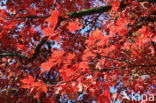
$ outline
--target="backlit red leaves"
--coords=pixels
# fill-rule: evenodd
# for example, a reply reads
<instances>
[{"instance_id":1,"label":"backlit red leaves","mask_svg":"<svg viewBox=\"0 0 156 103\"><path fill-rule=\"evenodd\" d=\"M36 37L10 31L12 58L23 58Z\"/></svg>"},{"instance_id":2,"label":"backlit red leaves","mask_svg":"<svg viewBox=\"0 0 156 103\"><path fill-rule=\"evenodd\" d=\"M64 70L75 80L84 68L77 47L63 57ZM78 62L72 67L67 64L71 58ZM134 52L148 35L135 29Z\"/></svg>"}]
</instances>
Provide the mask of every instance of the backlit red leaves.
<instances>
[{"instance_id":1,"label":"backlit red leaves","mask_svg":"<svg viewBox=\"0 0 156 103\"><path fill-rule=\"evenodd\" d=\"M116 0L112 2L112 9L110 10L114 11L117 11L120 6L120 0Z\"/></svg>"},{"instance_id":2,"label":"backlit red leaves","mask_svg":"<svg viewBox=\"0 0 156 103\"><path fill-rule=\"evenodd\" d=\"M54 30L56 26L58 21L59 13L56 11L50 10L51 16L44 21L46 21L50 23L50 26L44 29L43 31L45 35L46 36L50 36L51 34L51 37L54 32Z\"/></svg>"},{"instance_id":3,"label":"backlit red leaves","mask_svg":"<svg viewBox=\"0 0 156 103\"><path fill-rule=\"evenodd\" d=\"M48 27L43 30L45 36L48 36L53 34L54 33L54 29L50 27Z\"/></svg>"},{"instance_id":4,"label":"backlit red leaves","mask_svg":"<svg viewBox=\"0 0 156 103\"><path fill-rule=\"evenodd\" d=\"M59 65L60 65L62 61L62 57L65 52L63 50L61 51L56 51L58 50L54 51L52 55L49 59L49 60L44 63L41 64L41 68L43 69L42 72L47 71L49 71L51 67L55 66L56 64Z\"/></svg>"},{"instance_id":5,"label":"backlit red leaves","mask_svg":"<svg viewBox=\"0 0 156 103\"><path fill-rule=\"evenodd\" d=\"M101 39L103 37L102 33L99 29L95 29L97 30L93 31L91 37L95 39Z\"/></svg>"},{"instance_id":6,"label":"backlit red leaves","mask_svg":"<svg viewBox=\"0 0 156 103\"><path fill-rule=\"evenodd\" d=\"M20 81L24 84L21 85L21 88L24 88L29 90L30 94L33 93L31 94L35 94L34 98L38 99L38 101L41 94L42 93L44 92L45 94L47 91L47 87L43 82L39 81L36 82L34 77L33 77L29 75L27 76L29 77Z\"/></svg>"},{"instance_id":7,"label":"backlit red leaves","mask_svg":"<svg viewBox=\"0 0 156 103\"><path fill-rule=\"evenodd\" d=\"M34 83L35 78L29 75L27 76L29 77L20 81L24 84L21 88L30 88L32 83Z\"/></svg>"},{"instance_id":8,"label":"backlit red leaves","mask_svg":"<svg viewBox=\"0 0 156 103\"><path fill-rule=\"evenodd\" d=\"M108 41L110 37L107 35L102 34L102 32L98 29L96 29L96 30L92 32L92 34L88 39L87 41L86 39L86 43L88 44L88 46L96 45L95 44L99 47L102 47L108 45Z\"/></svg>"},{"instance_id":9,"label":"backlit red leaves","mask_svg":"<svg viewBox=\"0 0 156 103\"><path fill-rule=\"evenodd\" d=\"M58 21L59 13L59 12L51 10L50 11L51 16L44 21L46 21L51 23L50 27L51 26L52 28L56 28L55 27Z\"/></svg>"},{"instance_id":10,"label":"backlit red leaves","mask_svg":"<svg viewBox=\"0 0 156 103\"><path fill-rule=\"evenodd\" d=\"M67 26L67 28L70 32L74 32L75 31L81 29L80 23L76 22L69 22Z\"/></svg>"},{"instance_id":11,"label":"backlit red leaves","mask_svg":"<svg viewBox=\"0 0 156 103\"><path fill-rule=\"evenodd\" d=\"M88 40L86 40L86 42L89 46L94 44L96 40L97 40L97 41L102 39L103 37L102 32L101 31L97 29L98 30L93 31L91 36L90 36Z\"/></svg>"},{"instance_id":12,"label":"backlit red leaves","mask_svg":"<svg viewBox=\"0 0 156 103\"><path fill-rule=\"evenodd\" d=\"M155 77L153 77L156 71L155 67L156 59L156 37L155 33L156 27L153 21L155 17L153 13L155 6L152 0L138 1L140 0L106 0L99 2L101 0L54 0L4 0L8 3L0 3L6 7L0 9L0 101L8 103L15 103L18 98L18 103L28 102L33 103L39 102L44 103L57 103L61 102L65 103L69 100L74 100L74 102L82 103L93 102L93 100L98 103L107 103L114 102L121 99L121 92L124 91L130 93L131 90L139 91L139 93L146 91L152 93L153 88L156 83ZM76 11L91 8L88 10L97 10L92 8L107 4L106 2L112 6L112 10L110 12L100 13L100 17L97 19L98 13L92 14L77 18L71 18L67 15ZM60 22L59 28L56 28L59 16L67 18ZM41 40L45 36L52 37L42 44ZM117 89L115 93L116 97L113 98L114 93L110 92L111 87ZM22 58L20 54L24 55L27 58ZM8 53L10 55L3 56ZM79 100L80 95L82 98ZM3 100L2 97L6 97Z\"/></svg>"},{"instance_id":13,"label":"backlit red leaves","mask_svg":"<svg viewBox=\"0 0 156 103\"><path fill-rule=\"evenodd\" d=\"M98 103L110 103L110 92L109 88L104 89L104 92L101 94L100 95L98 99Z\"/></svg>"},{"instance_id":14,"label":"backlit red leaves","mask_svg":"<svg viewBox=\"0 0 156 103\"><path fill-rule=\"evenodd\" d=\"M17 49L25 51L29 48L25 47L27 46L23 44L24 45L20 44L16 44L17 48Z\"/></svg>"},{"instance_id":15,"label":"backlit red leaves","mask_svg":"<svg viewBox=\"0 0 156 103\"><path fill-rule=\"evenodd\" d=\"M63 80L67 80L71 78L70 77L74 75L74 70L71 68L63 68L59 70L60 74L63 79Z\"/></svg>"},{"instance_id":16,"label":"backlit red leaves","mask_svg":"<svg viewBox=\"0 0 156 103\"><path fill-rule=\"evenodd\" d=\"M112 26L111 31L110 29L110 34L113 34L118 33L118 35L122 36L127 34L128 32L128 30L127 26L128 22L126 19L127 18L121 17L117 19L116 24L117 25Z\"/></svg>"},{"instance_id":17,"label":"backlit red leaves","mask_svg":"<svg viewBox=\"0 0 156 103\"><path fill-rule=\"evenodd\" d=\"M71 64L72 60L75 58L75 54L72 54L70 53L65 57L64 62L64 66L66 67Z\"/></svg>"},{"instance_id":18,"label":"backlit red leaves","mask_svg":"<svg viewBox=\"0 0 156 103\"><path fill-rule=\"evenodd\" d=\"M116 24L116 25L121 26L126 26L128 23L127 19L125 17L121 17L117 19Z\"/></svg>"},{"instance_id":19,"label":"backlit red leaves","mask_svg":"<svg viewBox=\"0 0 156 103\"><path fill-rule=\"evenodd\" d=\"M20 81L24 84L20 87L23 88L29 88L27 89L31 88L39 90L42 92L47 92L47 90L46 85L45 85L41 82L35 82L35 78L29 75L27 76L29 77Z\"/></svg>"},{"instance_id":20,"label":"backlit red leaves","mask_svg":"<svg viewBox=\"0 0 156 103\"><path fill-rule=\"evenodd\" d=\"M47 71L49 71L52 65L52 62L50 58L47 62L41 64L41 68L43 69L42 72Z\"/></svg>"}]
</instances>

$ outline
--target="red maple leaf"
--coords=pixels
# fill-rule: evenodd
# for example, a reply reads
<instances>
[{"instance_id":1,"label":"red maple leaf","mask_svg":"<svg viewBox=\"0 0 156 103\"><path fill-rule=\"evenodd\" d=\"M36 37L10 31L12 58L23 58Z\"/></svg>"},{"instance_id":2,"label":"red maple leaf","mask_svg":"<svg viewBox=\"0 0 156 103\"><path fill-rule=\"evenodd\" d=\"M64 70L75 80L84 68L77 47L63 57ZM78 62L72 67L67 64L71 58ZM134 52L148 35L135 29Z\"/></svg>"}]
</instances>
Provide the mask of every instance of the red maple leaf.
<instances>
[{"instance_id":1,"label":"red maple leaf","mask_svg":"<svg viewBox=\"0 0 156 103\"><path fill-rule=\"evenodd\" d=\"M70 32L74 32L75 31L81 29L80 23L76 22L69 22L67 28Z\"/></svg>"},{"instance_id":2,"label":"red maple leaf","mask_svg":"<svg viewBox=\"0 0 156 103\"><path fill-rule=\"evenodd\" d=\"M45 35L46 36L50 35L51 37L54 32L54 30L58 22L59 13L56 11L50 10L51 16L44 21L46 21L50 23L50 26L44 29L43 30L43 31Z\"/></svg>"},{"instance_id":3,"label":"red maple leaf","mask_svg":"<svg viewBox=\"0 0 156 103\"><path fill-rule=\"evenodd\" d=\"M62 57L64 53L63 49L62 51L56 51L58 50L54 51L52 55L49 59L50 60L48 60L44 63L41 64L41 68L43 69L42 72L47 71L49 71L51 67L52 67L57 64L60 65L62 61L61 57Z\"/></svg>"},{"instance_id":4,"label":"red maple leaf","mask_svg":"<svg viewBox=\"0 0 156 103\"><path fill-rule=\"evenodd\" d=\"M35 78L30 75L27 76L29 77L21 80L21 82L24 84L20 87L23 88L30 88L34 82Z\"/></svg>"},{"instance_id":5,"label":"red maple leaf","mask_svg":"<svg viewBox=\"0 0 156 103\"><path fill-rule=\"evenodd\" d=\"M119 9L120 5L120 0L116 0L112 2L112 9L110 10L114 11L117 11Z\"/></svg>"}]
</instances>

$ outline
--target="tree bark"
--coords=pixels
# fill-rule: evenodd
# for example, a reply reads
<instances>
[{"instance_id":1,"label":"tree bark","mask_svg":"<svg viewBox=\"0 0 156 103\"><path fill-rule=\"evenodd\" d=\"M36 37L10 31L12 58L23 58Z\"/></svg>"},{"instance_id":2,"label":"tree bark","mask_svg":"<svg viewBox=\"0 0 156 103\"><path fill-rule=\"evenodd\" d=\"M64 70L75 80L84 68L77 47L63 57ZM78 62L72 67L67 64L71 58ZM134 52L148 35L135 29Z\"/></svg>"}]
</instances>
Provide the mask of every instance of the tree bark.
<instances>
[{"instance_id":1,"label":"tree bark","mask_svg":"<svg viewBox=\"0 0 156 103\"><path fill-rule=\"evenodd\" d=\"M98 13L109 12L107 11L111 10L112 6L111 5L107 5L105 6L98 7L87 9L86 9L79 11L74 12L67 14L70 18L76 18L88 15L90 15Z\"/></svg>"}]
</instances>

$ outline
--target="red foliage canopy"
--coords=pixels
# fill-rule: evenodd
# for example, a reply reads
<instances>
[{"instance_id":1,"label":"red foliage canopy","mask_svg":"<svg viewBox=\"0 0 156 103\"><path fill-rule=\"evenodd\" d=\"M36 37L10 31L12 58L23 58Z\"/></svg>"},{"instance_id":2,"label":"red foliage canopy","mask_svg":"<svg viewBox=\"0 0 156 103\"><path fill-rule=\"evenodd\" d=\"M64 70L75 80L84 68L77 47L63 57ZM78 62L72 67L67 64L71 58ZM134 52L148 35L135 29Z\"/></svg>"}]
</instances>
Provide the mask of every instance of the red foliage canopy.
<instances>
[{"instance_id":1,"label":"red foliage canopy","mask_svg":"<svg viewBox=\"0 0 156 103\"><path fill-rule=\"evenodd\" d=\"M0 78L0 103L63 103L67 102L82 103L92 103L93 101L97 103L114 103L118 101L122 101L122 103L127 103L132 102L131 97L129 100L124 98L123 91L128 97L133 92L142 94L147 93L152 95L156 95L156 21L155 23L156 13L155 0L1 0L0 3Z\"/></svg>"}]
</instances>

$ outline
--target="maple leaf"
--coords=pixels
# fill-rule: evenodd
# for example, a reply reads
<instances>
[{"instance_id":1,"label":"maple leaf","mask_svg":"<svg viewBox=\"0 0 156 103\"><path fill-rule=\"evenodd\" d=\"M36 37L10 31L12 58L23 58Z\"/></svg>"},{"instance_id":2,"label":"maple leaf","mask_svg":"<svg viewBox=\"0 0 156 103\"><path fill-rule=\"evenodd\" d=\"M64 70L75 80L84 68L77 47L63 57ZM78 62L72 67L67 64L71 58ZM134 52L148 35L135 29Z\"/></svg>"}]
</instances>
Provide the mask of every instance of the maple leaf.
<instances>
[{"instance_id":1,"label":"maple leaf","mask_svg":"<svg viewBox=\"0 0 156 103\"><path fill-rule=\"evenodd\" d=\"M112 26L112 28L110 32L111 35L117 33L121 36L126 35L128 31L127 27L123 26Z\"/></svg>"},{"instance_id":2,"label":"maple leaf","mask_svg":"<svg viewBox=\"0 0 156 103\"><path fill-rule=\"evenodd\" d=\"M34 82L35 78L30 75L28 75L28 78L21 80L22 83L27 84L32 84L30 83Z\"/></svg>"},{"instance_id":3,"label":"maple leaf","mask_svg":"<svg viewBox=\"0 0 156 103\"><path fill-rule=\"evenodd\" d=\"M49 71L52 65L52 61L50 60L49 60L46 62L41 64L41 68L43 69L42 72L47 71Z\"/></svg>"},{"instance_id":4,"label":"maple leaf","mask_svg":"<svg viewBox=\"0 0 156 103\"><path fill-rule=\"evenodd\" d=\"M114 11L117 11L119 9L120 5L120 0L116 0L112 2L112 9L110 10Z\"/></svg>"},{"instance_id":5,"label":"maple leaf","mask_svg":"<svg viewBox=\"0 0 156 103\"><path fill-rule=\"evenodd\" d=\"M0 3L1 7L0 8L0 92L0 101L7 103L21 103L25 102L32 103L34 102L49 103L65 102L71 100L84 103L96 101L98 103L104 103L117 102L114 100L121 100L122 95L122 91L125 91L125 86L128 94L133 90L140 93L144 93L144 91L148 91L150 94L155 92L156 77L153 75L156 74L156 36L155 34L156 26L154 21L155 17L154 13L155 9L154 0L144 0L143 2L139 2L139 0L104 0L104 2L98 2L101 0L63 0L63 2L60 0L1 0ZM114 87L117 89L114 99L113 97L114 93L110 92L110 87ZM42 31L45 36L50 38L45 40L47 42L42 43L43 38ZM20 54L24 55L27 58L21 58ZM59 22L60 24L58 29L58 18L61 18ZM125 103L134 101L120 101ZM99 5L105 5L98 7L93 7ZM16 91L16 95L12 92L12 91ZM35 60L31 58L36 56ZM91 28L90 32L86 31ZM142 76L143 75L148 75L148 77ZM96 17L100 14L99 18ZM80 96L84 97L79 99ZM49 57L43 57L45 56L51 56Z\"/></svg>"},{"instance_id":6,"label":"maple leaf","mask_svg":"<svg viewBox=\"0 0 156 103\"><path fill-rule=\"evenodd\" d=\"M118 26L118 34L122 36L122 35L126 35L128 32L128 31L127 27L123 26Z\"/></svg>"},{"instance_id":7,"label":"maple leaf","mask_svg":"<svg viewBox=\"0 0 156 103\"><path fill-rule=\"evenodd\" d=\"M43 82L39 81L40 82L36 82L32 85L35 86L37 88L37 92L42 93L42 92L46 93L47 91L47 84L46 86Z\"/></svg>"},{"instance_id":8,"label":"maple leaf","mask_svg":"<svg viewBox=\"0 0 156 103\"><path fill-rule=\"evenodd\" d=\"M68 80L74 73L75 72L71 69L73 68L63 68L59 70L59 71L61 75L64 80Z\"/></svg>"},{"instance_id":9,"label":"maple leaf","mask_svg":"<svg viewBox=\"0 0 156 103\"><path fill-rule=\"evenodd\" d=\"M65 52L64 50L58 51L59 50L55 50L53 53L52 57L57 59L61 57L61 55L62 57Z\"/></svg>"},{"instance_id":10,"label":"maple leaf","mask_svg":"<svg viewBox=\"0 0 156 103\"><path fill-rule=\"evenodd\" d=\"M55 28L55 26L56 26L58 21L59 13L58 11L50 10L50 12L51 16L44 21L50 22L51 26L50 24L50 27Z\"/></svg>"},{"instance_id":11,"label":"maple leaf","mask_svg":"<svg viewBox=\"0 0 156 103\"><path fill-rule=\"evenodd\" d=\"M45 36L48 36L53 34L54 33L54 29L50 27L48 27L42 30L43 31Z\"/></svg>"},{"instance_id":12,"label":"maple leaf","mask_svg":"<svg viewBox=\"0 0 156 103\"><path fill-rule=\"evenodd\" d=\"M92 32L91 38L98 39L102 39L103 37L102 32L98 29L96 29L96 30Z\"/></svg>"},{"instance_id":13,"label":"maple leaf","mask_svg":"<svg viewBox=\"0 0 156 103\"><path fill-rule=\"evenodd\" d=\"M88 62L87 61L85 62L80 62L79 65L80 70L81 69L88 68Z\"/></svg>"},{"instance_id":14,"label":"maple leaf","mask_svg":"<svg viewBox=\"0 0 156 103\"><path fill-rule=\"evenodd\" d=\"M141 26L143 27L139 29L138 32L142 34L146 34L147 33L149 28L146 26Z\"/></svg>"},{"instance_id":15,"label":"maple leaf","mask_svg":"<svg viewBox=\"0 0 156 103\"><path fill-rule=\"evenodd\" d=\"M126 26L128 22L126 18L122 17L118 18L118 20L116 22L117 25L120 26Z\"/></svg>"},{"instance_id":16,"label":"maple leaf","mask_svg":"<svg viewBox=\"0 0 156 103\"><path fill-rule=\"evenodd\" d=\"M43 94L43 92L46 93L47 91L47 85L46 85L42 82L41 81L35 82L35 78L30 75L29 74L27 79L24 79L20 81L24 84L20 87L23 88L27 89L31 92L29 93L35 93L34 98L37 98L35 99L39 100L39 98L42 92Z\"/></svg>"},{"instance_id":17,"label":"maple leaf","mask_svg":"<svg viewBox=\"0 0 156 103\"><path fill-rule=\"evenodd\" d=\"M20 87L23 88L30 88L31 87L35 80L35 78L30 75L28 75L28 78L24 79L23 79L20 81L24 84Z\"/></svg>"},{"instance_id":18,"label":"maple leaf","mask_svg":"<svg viewBox=\"0 0 156 103\"><path fill-rule=\"evenodd\" d=\"M64 61L64 63L68 65L69 64L71 63L72 59L74 59L75 55L70 53L66 56L66 57Z\"/></svg>"},{"instance_id":19,"label":"maple leaf","mask_svg":"<svg viewBox=\"0 0 156 103\"><path fill-rule=\"evenodd\" d=\"M20 44L16 44L17 48L17 49L25 51L29 48L26 47L26 45Z\"/></svg>"},{"instance_id":20,"label":"maple leaf","mask_svg":"<svg viewBox=\"0 0 156 103\"><path fill-rule=\"evenodd\" d=\"M87 41L86 39L86 44L87 42L88 46L94 45L96 43L94 42L99 43L97 41L99 41L100 44L104 44L105 41L106 42L108 41L103 39L106 39L107 37L101 34L103 33L98 29L96 29L96 30L92 32L92 34L88 39ZM100 41L101 40L103 41ZM102 42L103 42L103 43L102 43Z\"/></svg>"},{"instance_id":21,"label":"maple leaf","mask_svg":"<svg viewBox=\"0 0 156 103\"><path fill-rule=\"evenodd\" d=\"M71 32L73 32L82 28L80 25L80 23L76 22L69 22L67 26L67 29Z\"/></svg>"},{"instance_id":22,"label":"maple leaf","mask_svg":"<svg viewBox=\"0 0 156 103\"><path fill-rule=\"evenodd\" d=\"M41 72L41 73L45 71L49 71L51 67L52 67L57 64L60 65L62 61L61 56L64 56L62 55L66 52L62 51L64 50L60 51L55 50L52 55L49 59L49 60L44 63L41 64L41 68L43 69Z\"/></svg>"},{"instance_id":23,"label":"maple leaf","mask_svg":"<svg viewBox=\"0 0 156 103\"><path fill-rule=\"evenodd\" d=\"M51 37L54 32L54 30L58 22L59 13L56 11L50 10L51 16L44 21L46 21L50 23L50 26L44 29L43 28L43 33L44 31L45 36L49 36L50 35Z\"/></svg>"}]
</instances>

